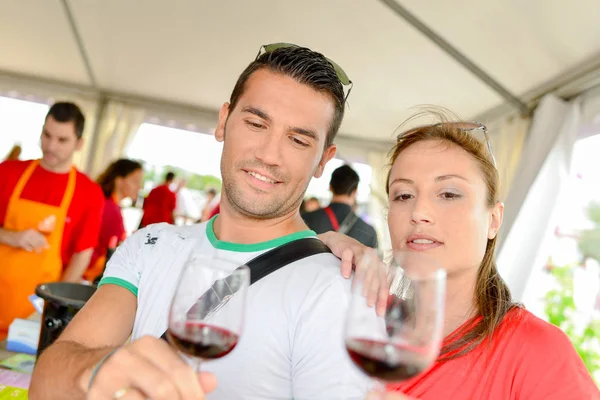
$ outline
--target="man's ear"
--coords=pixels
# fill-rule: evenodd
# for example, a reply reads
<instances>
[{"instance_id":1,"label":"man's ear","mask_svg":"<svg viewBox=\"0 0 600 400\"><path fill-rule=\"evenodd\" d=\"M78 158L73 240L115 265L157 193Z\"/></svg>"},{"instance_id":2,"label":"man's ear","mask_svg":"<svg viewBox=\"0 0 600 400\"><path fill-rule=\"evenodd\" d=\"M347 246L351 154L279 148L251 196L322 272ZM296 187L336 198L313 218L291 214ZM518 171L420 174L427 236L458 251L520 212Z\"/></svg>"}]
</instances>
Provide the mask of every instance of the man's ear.
<instances>
[{"instance_id":1,"label":"man's ear","mask_svg":"<svg viewBox=\"0 0 600 400\"><path fill-rule=\"evenodd\" d=\"M313 176L316 178L320 178L322 176L325 166L335 155L337 151L337 148L335 144L333 144L329 146L325 150L317 168Z\"/></svg>"},{"instance_id":2,"label":"man's ear","mask_svg":"<svg viewBox=\"0 0 600 400\"><path fill-rule=\"evenodd\" d=\"M221 108L219 112L219 119L217 127L215 131L215 137L218 142L223 142L225 138L225 130L227 119L229 115L230 109L230 103L224 103Z\"/></svg>"},{"instance_id":3,"label":"man's ear","mask_svg":"<svg viewBox=\"0 0 600 400\"><path fill-rule=\"evenodd\" d=\"M497 236L497 234L502 224L503 218L504 204L501 202L497 202L494 206L492 210L488 232L488 239L492 239Z\"/></svg>"},{"instance_id":4,"label":"man's ear","mask_svg":"<svg viewBox=\"0 0 600 400\"><path fill-rule=\"evenodd\" d=\"M84 139L82 138L78 138L80 139L77 139L76 147L76 151L80 151L83 147L84 143Z\"/></svg>"}]
</instances>

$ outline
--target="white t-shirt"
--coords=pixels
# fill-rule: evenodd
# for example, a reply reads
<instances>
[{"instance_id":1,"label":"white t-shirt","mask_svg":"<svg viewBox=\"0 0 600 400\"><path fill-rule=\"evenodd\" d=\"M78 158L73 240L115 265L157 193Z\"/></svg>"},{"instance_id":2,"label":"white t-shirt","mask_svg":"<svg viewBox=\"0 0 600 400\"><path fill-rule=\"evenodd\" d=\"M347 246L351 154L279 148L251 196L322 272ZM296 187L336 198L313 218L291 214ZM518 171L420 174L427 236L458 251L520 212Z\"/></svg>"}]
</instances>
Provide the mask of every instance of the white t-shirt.
<instances>
[{"instance_id":1,"label":"white t-shirt","mask_svg":"<svg viewBox=\"0 0 600 400\"><path fill-rule=\"evenodd\" d=\"M202 363L202 370L213 372L218 378L218 389L207 398L228 400L237 399L364 399L371 382L352 364L346 352L343 341L344 320L350 297L350 281L341 276L339 260L330 254L319 254L292 263L268 275L249 287L244 329L237 347L224 358ZM317 235L311 231L302 231L271 241L247 245L218 241L213 230L214 218L206 223L181 227L164 224L152 225L135 233L112 256L100 284L117 284L137 295L138 303L132 341L145 335L160 336L167 330L169 306L181 271L192 251L205 255L244 264L263 252L293 240Z\"/></svg>"}]
</instances>

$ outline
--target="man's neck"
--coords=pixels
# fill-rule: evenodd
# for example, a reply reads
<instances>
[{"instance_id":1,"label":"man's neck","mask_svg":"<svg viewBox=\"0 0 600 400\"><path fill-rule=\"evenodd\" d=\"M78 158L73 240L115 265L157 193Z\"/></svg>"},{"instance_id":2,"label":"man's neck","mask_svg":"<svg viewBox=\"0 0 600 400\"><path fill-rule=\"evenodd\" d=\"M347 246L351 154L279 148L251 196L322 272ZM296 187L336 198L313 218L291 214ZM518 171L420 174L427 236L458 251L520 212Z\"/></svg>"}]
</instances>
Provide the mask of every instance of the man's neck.
<instances>
[{"instance_id":1,"label":"man's neck","mask_svg":"<svg viewBox=\"0 0 600 400\"><path fill-rule=\"evenodd\" d=\"M228 203L224 195L220 205L220 212L214 222L213 227L215 235L219 240L229 242L240 244L250 244L259 243L279 238L290 234L309 229L300 216L298 208L283 216L270 219L252 219L238 212Z\"/></svg>"},{"instance_id":2,"label":"man's neck","mask_svg":"<svg viewBox=\"0 0 600 400\"><path fill-rule=\"evenodd\" d=\"M57 166L53 167L49 166L42 158L40 161L40 166L47 171L59 174L64 174L69 172L73 166L71 160L67 163L61 164Z\"/></svg>"},{"instance_id":3,"label":"man's neck","mask_svg":"<svg viewBox=\"0 0 600 400\"><path fill-rule=\"evenodd\" d=\"M344 195L333 195L333 196L330 203L342 203L351 206L353 206L354 202L354 198L352 196Z\"/></svg>"}]
</instances>

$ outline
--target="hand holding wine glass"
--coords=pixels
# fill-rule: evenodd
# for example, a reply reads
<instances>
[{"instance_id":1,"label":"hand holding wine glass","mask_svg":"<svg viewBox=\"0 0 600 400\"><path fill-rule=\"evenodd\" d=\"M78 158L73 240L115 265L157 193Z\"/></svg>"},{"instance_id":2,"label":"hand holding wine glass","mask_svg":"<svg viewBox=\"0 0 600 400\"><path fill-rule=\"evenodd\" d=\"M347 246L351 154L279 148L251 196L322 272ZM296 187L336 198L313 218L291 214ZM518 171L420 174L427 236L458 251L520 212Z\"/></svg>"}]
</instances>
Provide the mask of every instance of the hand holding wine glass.
<instances>
[{"instance_id":1,"label":"hand holding wine glass","mask_svg":"<svg viewBox=\"0 0 600 400\"><path fill-rule=\"evenodd\" d=\"M385 383L398 382L410 379L423 372L434 362L439 353L442 339L445 296L445 272L435 260L421 253L411 252L396 252L394 256L394 261L387 271L388 297L385 315L379 316L373 308L369 306L363 294L370 275L368 269L363 266L354 278L352 298L347 318L345 337L346 346L351 359L363 372L377 381L380 387Z\"/></svg>"},{"instance_id":2,"label":"hand holding wine glass","mask_svg":"<svg viewBox=\"0 0 600 400\"><path fill-rule=\"evenodd\" d=\"M196 359L198 368L201 361L224 357L234 349L242 332L244 317L246 295L250 280L250 272L247 266L239 266L226 260L196 256L191 256L182 273L173 300L169 317L168 339L179 351Z\"/></svg>"}]
</instances>

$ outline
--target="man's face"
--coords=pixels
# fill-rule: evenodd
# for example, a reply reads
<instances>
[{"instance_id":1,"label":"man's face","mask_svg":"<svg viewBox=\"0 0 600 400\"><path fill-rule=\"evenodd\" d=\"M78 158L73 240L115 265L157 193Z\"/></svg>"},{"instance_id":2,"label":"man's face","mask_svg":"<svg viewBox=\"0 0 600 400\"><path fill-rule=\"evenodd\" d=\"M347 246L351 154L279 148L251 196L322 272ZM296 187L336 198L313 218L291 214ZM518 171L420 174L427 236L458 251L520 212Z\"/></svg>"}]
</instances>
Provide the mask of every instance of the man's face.
<instances>
[{"instance_id":1,"label":"man's face","mask_svg":"<svg viewBox=\"0 0 600 400\"><path fill-rule=\"evenodd\" d=\"M51 170L58 171L70 168L74 152L80 149L82 145L82 140L77 138L74 122L58 122L49 114L44 124L41 137L41 146L43 154L43 163L45 167Z\"/></svg>"},{"instance_id":2,"label":"man's face","mask_svg":"<svg viewBox=\"0 0 600 400\"><path fill-rule=\"evenodd\" d=\"M252 74L246 83L245 90L234 109L230 111L229 104L224 104L220 112L219 123L215 135L218 141L224 141L221 166L225 199L236 211L251 218L268 219L283 216L297 211L311 177L321 177L325 164L335 155L336 147L332 145L325 149L326 136L334 115L334 102L327 95L319 92L284 75L262 69Z\"/></svg>"}]
</instances>

